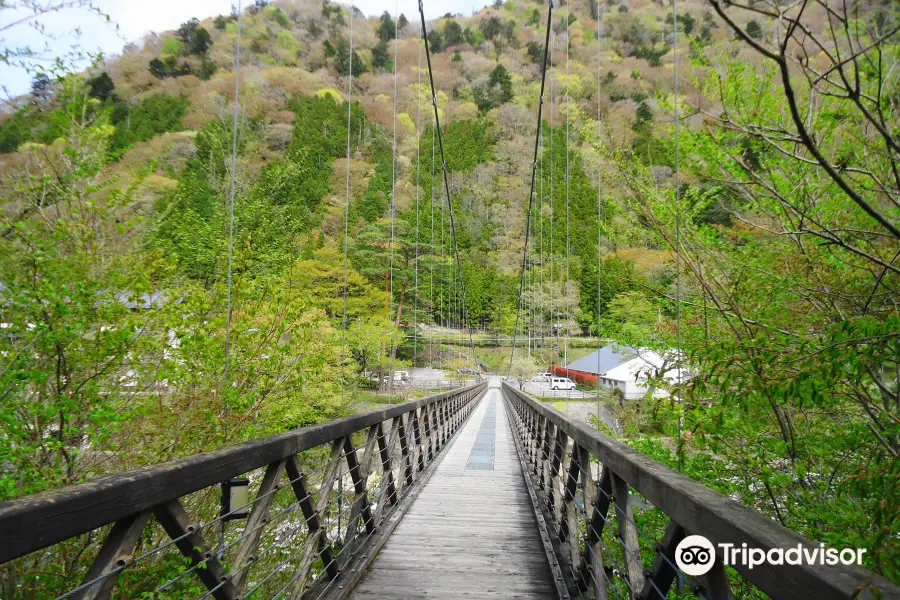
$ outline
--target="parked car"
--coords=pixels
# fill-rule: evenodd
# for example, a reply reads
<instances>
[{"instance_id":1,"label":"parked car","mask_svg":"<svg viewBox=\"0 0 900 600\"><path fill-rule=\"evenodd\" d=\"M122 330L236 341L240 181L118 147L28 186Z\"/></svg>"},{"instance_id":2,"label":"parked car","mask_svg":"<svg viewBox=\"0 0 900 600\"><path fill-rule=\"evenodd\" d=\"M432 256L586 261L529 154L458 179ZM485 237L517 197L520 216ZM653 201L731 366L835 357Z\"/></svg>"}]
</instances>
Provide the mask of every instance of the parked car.
<instances>
[{"instance_id":1,"label":"parked car","mask_svg":"<svg viewBox=\"0 0 900 600\"><path fill-rule=\"evenodd\" d=\"M575 382L568 378L553 377L551 380L551 390L572 390L577 388Z\"/></svg>"},{"instance_id":2,"label":"parked car","mask_svg":"<svg viewBox=\"0 0 900 600\"><path fill-rule=\"evenodd\" d=\"M409 372L405 371L395 371L393 374L393 383L401 383L409 381ZM389 375L383 375L383 381L387 382L389 378Z\"/></svg>"},{"instance_id":3,"label":"parked car","mask_svg":"<svg viewBox=\"0 0 900 600\"><path fill-rule=\"evenodd\" d=\"M546 382L551 380L552 376L551 372L540 372L531 380L535 382L541 381Z\"/></svg>"}]
</instances>

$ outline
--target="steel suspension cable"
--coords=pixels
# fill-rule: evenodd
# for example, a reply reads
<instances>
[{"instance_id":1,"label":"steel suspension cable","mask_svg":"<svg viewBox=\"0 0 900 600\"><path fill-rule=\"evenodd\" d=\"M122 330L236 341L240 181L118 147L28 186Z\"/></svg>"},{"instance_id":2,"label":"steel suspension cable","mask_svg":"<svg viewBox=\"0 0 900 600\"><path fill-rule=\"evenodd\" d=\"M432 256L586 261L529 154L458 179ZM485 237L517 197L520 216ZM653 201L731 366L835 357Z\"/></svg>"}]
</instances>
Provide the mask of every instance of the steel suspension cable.
<instances>
[{"instance_id":1,"label":"steel suspension cable","mask_svg":"<svg viewBox=\"0 0 900 600\"><path fill-rule=\"evenodd\" d=\"M676 368L677 385L676 398L678 406L677 429L678 441L677 452L679 472L683 470L683 412L681 398L682 370L682 333L681 328L682 322L681 289L681 229L679 133L680 125L678 99L679 86L678 71L678 38L677 15L677 0L672 0L673 20L673 60L674 114L674 172L676 221L675 226L676 274Z\"/></svg>"},{"instance_id":2,"label":"steel suspension cable","mask_svg":"<svg viewBox=\"0 0 900 600\"><path fill-rule=\"evenodd\" d=\"M352 114L353 50L353 18L354 6L351 0L349 19L349 49L350 55L347 90L347 129L345 189L346 195L344 221L344 238L343 243L344 247L343 266L344 272L343 293L342 339L341 356L341 392L342 404L345 399L345 371L348 304L349 238L350 188L351 152L351 118Z\"/></svg>"},{"instance_id":3,"label":"steel suspension cable","mask_svg":"<svg viewBox=\"0 0 900 600\"><path fill-rule=\"evenodd\" d=\"M600 3L596 1L597 13L597 29L596 33L597 43L597 150L598 154L597 173L597 287L597 310L596 314L597 356L596 379L597 427L599 431L601 418L600 413L601 398L600 387L600 356L602 347L601 342L601 312L602 302L601 298L602 242L602 175L600 146L602 133L601 118L601 20Z\"/></svg>"},{"instance_id":4,"label":"steel suspension cable","mask_svg":"<svg viewBox=\"0 0 900 600\"><path fill-rule=\"evenodd\" d=\"M441 157L444 188L447 200L447 207L451 232L451 238L453 242L457 271L460 278L459 283L461 291L465 325L467 329L472 355L473 367L478 373L478 365L468 312L466 305L466 299L465 284L462 278L461 262L455 232L455 222L449 184L448 169L443 143L431 58L424 13L423 0L419 0L419 9L429 77L436 128Z\"/></svg>"},{"instance_id":5,"label":"steel suspension cable","mask_svg":"<svg viewBox=\"0 0 900 600\"><path fill-rule=\"evenodd\" d=\"M544 176L545 138L543 134L543 124L542 121L539 125L539 182L538 203L535 219L536 228L540 239L539 248L533 248L532 254L537 253L540 267L537 273L532 272L532 329L540 334L540 342L545 343L545 329L543 321L543 316L546 311L546 306L541 311L541 304L545 299L543 292L544 288L544 266L545 262L544 243L545 238L544 229L543 209L545 201ZM537 330L538 320L538 314L542 320L540 330ZM537 342L535 342L535 357L537 348Z\"/></svg>"},{"instance_id":6,"label":"steel suspension cable","mask_svg":"<svg viewBox=\"0 0 900 600\"><path fill-rule=\"evenodd\" d=\"M394 373L393 369L394 347L393 303L394 283L395 211L396 179L397 147L397 63L399 44L399 12L398 1L395 1L395 46L393 70L393 131L392 154L392 178L390 212L390 259L389 282L389 308L387 317L389 334L388 379L388 401L392 404ZM352 53L350 59L352 63Z\"/></svg>"},{"instance_id":7,"label":"steel suspension cable","mask_svg":"<svg viewBox=\"0 0 900 600\"><path fill-rule=\"evenodd\" d=\"M240 85L240 45L242 20L241 15L241 0L237 2L237 15L235 61L235 88L233 106L232 159L230 183L228 251L227 260L227 297L223 381L226 388L231 389L227 382L230 364L230 352L231 348L230 339L232 316L233 241L234 235L234 210L236 187L237 152L238 134L239 103ZM223 425L223 435L227 435L227 406L225 401L223 388L222 397Z\"/></svg>"},{"instance_id":8,"label":"steel suspension cable","mask_svg":"<svg viewBox=\"0 0 900 600\"><path fill-rule=\"evenodd\" d=\"M566 319L566 334L564 350L564 361L566 377L569 378L568 359L568 348L571 335L571 309L568 291L568 284L571 278L570 273L570 224L569 220L570 212L570 157L569 153L570 137L570 105L571 101L570 90L570 72L569 68L570 42L571 5L567 3L566 30L566 102L564 116L566 121L565 134L565 180L566 184L565 197L566 212L565 216L566 234L566 249L565 278L563 282L563 295Z\"/></svg>"},{"instance_id":9,"label":"steel suspension cable","mask_svg":"<svg viewBox=\"0 0 900 600\"><path fill-rule=\"evenodd\" d=\"M558 345L558 339L556 335L554 295L554 268L555 240L554 236L555 206L555 144L553 124L554 114L554 80L551 75L549 84L550 88L550 112L548 120L550 155L550 174L549 178L550 192L550 212L549 251L548 256L549 268L548 305L550 317L550 342L555 349ZM550 37L549 68L553 70L553 48L555 41L555 33L551 30Z\"/></svg>"},{"instance_id":10,"label":"steel suspension cable","mask_svg":"<svg viewBox=\"0 0 900 600\"><path fill-rule=\"evenodd\" d=\"M431 164L430 195L431 206L430 208L431 226L430 249L432 257L429 268L430 276L430 302L433 325L436 320L436 314L434 298L434 262L433 258L435 251L434 220L434 198L435 176L435 138L434 125L432 122L431 133L431 149L432 153ZM431 346L430 360L433 368L434 363L433 346L433 340ZM439 354L440 352L440 342L439 344Z\"/></svg>"},{"instance_id":11,"label":"steel suspension cable","mask_svg":"<svg viewBox=\"0 0 900 600\"><path fill-rule=\"evenodd\" d=\"M416 97L417 101L416 140L417 140L416 183L415 210L415 250L414 257L415 273L413 314L414 318L414 333L413 368L417 365L418 320L419 273L419 207L421 180L420 174L421 150L421 97L420 93L421 83L421 47L418 47L418 55L417 74L418 80Z\"/></svg>"},{"instance_id":12,"label":"steel suspension cable","mask_svg":"<svg viewBox=\"0 0 900 600\"><path fill-rule=\"evenodd\" d=\"M537 163L542 121L542 112L544 100L544 93L546 78L548 54L552 21L553 0L550 0L548 7L547 24L547 30L545 36L541 81L540 98L538 109L537 128L532 166L532 172L527 214L524 246L518 298L518 308L513 333L513 340L507 377L511 374L516 342L516 338L522 305L522 299L526 272L528 243L531 225L531 218L536 175L537 171Z\"/></svg>"}]
</instances>

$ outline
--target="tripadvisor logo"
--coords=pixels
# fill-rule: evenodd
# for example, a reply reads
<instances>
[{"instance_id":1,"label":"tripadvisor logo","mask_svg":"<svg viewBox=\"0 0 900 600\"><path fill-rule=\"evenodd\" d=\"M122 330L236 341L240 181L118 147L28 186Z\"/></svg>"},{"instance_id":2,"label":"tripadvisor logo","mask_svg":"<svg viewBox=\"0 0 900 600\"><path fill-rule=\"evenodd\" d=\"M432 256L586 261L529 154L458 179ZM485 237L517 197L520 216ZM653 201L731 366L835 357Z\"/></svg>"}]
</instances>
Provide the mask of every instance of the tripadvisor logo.
<instances>
[{"instance_id":1,"label":"tripadvisor logo","mask_svg":"<svg viewBox=\"0 0 900 600\"><path fill-rule=\"evenodd\" d=\"M815 548L799 544L788 548L772 548L767 551L760 548L748 547L746 543L739 546L729 543L722 543L718 545L723 565L742 565L750 569L763 564L780 565L861 565L862 557L866 550L847 548L840 550L833 548L826 548L824 543ZM691 535L683 539L676 548L675 558L677 565L687 576L699 576L707 573L712 569L716 556L715 546L705 536Z\"/></svg>"}]
</instances>

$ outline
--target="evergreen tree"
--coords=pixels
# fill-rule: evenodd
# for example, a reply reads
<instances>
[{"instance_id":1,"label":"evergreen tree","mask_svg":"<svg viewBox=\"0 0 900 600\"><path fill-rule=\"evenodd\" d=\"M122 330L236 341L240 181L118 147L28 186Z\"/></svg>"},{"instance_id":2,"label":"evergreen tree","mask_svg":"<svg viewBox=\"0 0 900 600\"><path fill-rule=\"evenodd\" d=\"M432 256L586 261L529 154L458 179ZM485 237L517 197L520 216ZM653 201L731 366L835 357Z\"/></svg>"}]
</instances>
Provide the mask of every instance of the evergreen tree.
<instances>
[{"instance_id":1,"label":"evergreen tree","mask_svg":"<svg viewBox=\"0 0 900 600\"><path fill-rule=\"evenodd\" d=\"M465 43L465 39L462 28L455 20L452 20L447 22L443 29L443 36L447 47Z\"/></svg>"},{"instance_id":2,"label":"evergreen tree","mask_svg":"<svg viewBox=\"0 0 900 600\"><path fill-rule=\"evenodd\" d=\"M114 83L108 73L104 72L88 80L87 85L88 85L89 95L94 98L104 101L114 94Z\"/></svg>"},{"instance_id":3,"label":"evergreen tree","mask_svg":"<svg viewBox=\"0 0 900 600\"><path fill-rule=\"evenodd\" d=\"M385 11L380 18L380 22L377 28L377 33L379 38L382 42L386 42L395 39L396 35L396 26L389 12Z\"/></svg>"},{"instance_id":4,"label":"evergreen tree","mask_svg":"<svg viewBox=\"0 0 900 600\"><path fill-rule=\"evenodd\" d=\"M390 71L393 67L393 62L390 55L387 43L382 41L377 44L372 50L372 67L377 70Z\"/></svg>"}]
</instances>

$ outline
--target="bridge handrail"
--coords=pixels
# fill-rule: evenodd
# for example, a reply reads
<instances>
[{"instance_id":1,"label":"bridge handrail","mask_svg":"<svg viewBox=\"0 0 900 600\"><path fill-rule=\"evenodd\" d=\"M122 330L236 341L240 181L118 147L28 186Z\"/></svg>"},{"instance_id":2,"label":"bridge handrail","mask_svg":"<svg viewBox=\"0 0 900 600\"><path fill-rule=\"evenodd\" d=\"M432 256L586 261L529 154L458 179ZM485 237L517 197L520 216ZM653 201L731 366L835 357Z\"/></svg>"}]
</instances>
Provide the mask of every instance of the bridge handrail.
<instances>
[{"instance_id":1,"label":"bridge handrail","mask_svg":"<svg viewBox=\"0 0 900 600\"><path fill-rule=\"evenodd\" d=\"M568 531L578 529L566 522L567 504L569 513L573 512L577 485L594 498L591 506L605 514L611 498L616 510L630 511L627 488L635 490L671 519L665 537L656 549L668 554L655 560L650 576L672 581L675 546L687 535L703 535L715 545L728 543L762 549L818 546L809 540L724 495L693 480L633 449L623 443L576 420L504 382L503 391L511 402L525 458L543 491L542 496L550 521L555 520L553 511L559 511L557 554L570 566L581 563L580 568L589 569L590 552L577 551L576 536L569 536ZM732 565L742 576L773 598L861 598L873 596L875 587L886 597L900 597L900 587L864 568L844 566L775 566L764 563L751 570L742 565ZM727 576L718 562L703 582L712 598L730 598ZM631 525L620 523L619 536L640 561L633 519ZM603 468L597 480L591 478L589 465L592 456ZM642 598L654 597L654 584L644 586ZM634 572L628 569L628 574L636 579L648 576L641 568ZM606 518L603 513L601 522L595 519L601 530Z\"/></svg>"},{"instance_id":2,"label":"bridge handrail","mask_svg":"<svg viewBox=\"0 0 900 600\"><path fill-rule=\"evenodd\" d=\"M175 502L175 513L168 515L189 533L193 531L178 499L265 467L277 473L278 482L271 483L272 490L281 489L280 476L287 469L292 485L305 476L297 460L297 454L331 443L332 463L347 462L345 476L350 475L357 486L355 503L367 504L358 496L366 497L367 462L373 462L384 467L382 478L397 479L397 489L407 478L409 485L446 443L471 410L471 403L486 387L485 381L469 386L272 436L150 466L88 482L0 503L0 565L33 552L114 523L107 540L116 537L117 528L124 527L138 515L153 513L169 532L159 511ZM369 432L364 459L358 460L351 435ZM396 505L399 496L392 491L384 504ZM316 492L307 491L305 499L298 493L298 502L302 503ZM394 458L395 448L402 451L402 463ZM207 552L195 565L211 558ZM213 597L227 597L217 590ZM328 478L323 475L323 489ZM144 516L139 529L147 522Z\"/></svg>"}]
</instances>

